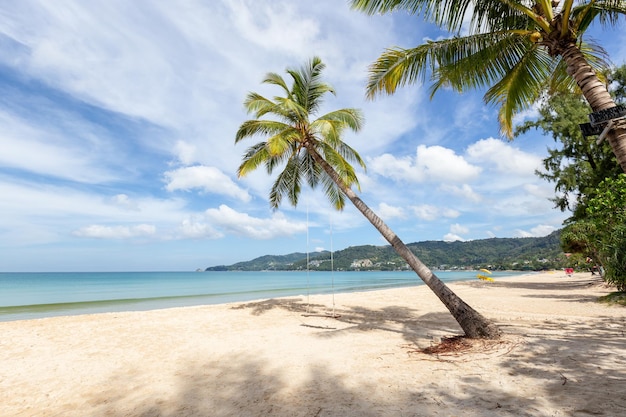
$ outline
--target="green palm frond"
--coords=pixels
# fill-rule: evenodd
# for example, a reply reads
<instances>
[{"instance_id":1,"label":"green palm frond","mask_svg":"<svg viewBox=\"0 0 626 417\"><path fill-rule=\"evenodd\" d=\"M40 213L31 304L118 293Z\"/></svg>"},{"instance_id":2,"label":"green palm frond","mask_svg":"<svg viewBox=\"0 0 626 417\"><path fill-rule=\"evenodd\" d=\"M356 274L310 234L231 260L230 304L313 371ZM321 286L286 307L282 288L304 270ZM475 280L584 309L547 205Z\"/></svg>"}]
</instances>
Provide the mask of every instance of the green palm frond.
<instances>
[{"instance_id":1,"label":"green palm frond","mask_svg":"<svg viewBox=\"0 0 626 417\"><path fill-rule=\"evenodd\" d=\"M329 145L337 151L347 162L357 162L361 167L365 168L365 164L358 153L344 142L341 138L343 131L347 128L357 132L361 129L363 122L363 117L361 112L356 109L342 109L323 115L312 123L312 129L318 132L323 139L323 142Z\"/></svg>"},{"instance_id":2,"label":"green palm frond","mask_svg":"<svg viewBox=\"0 0 626 417\"><path fill-rule=\"evenodd\" d=\"M351 8L359 10L372 15L379 13L383 14L399 9L403 9L412 14L422 12L423 3L428 3L422 0L413 1L415 0L351 0Z\"/></svg>"},{"instance_id":3,"label":"green palm frond","mask_svg":"<svg viewBox=\"0 0 626 417\"><path fill-rule=\"evenodd\" d=\"M549 7L549 16L544 16L547 20L543 19L536 11L526 5L529 3L511 0L482 0L480 1L471 1L472 5L468 7L467 13L471 12L471 18L469 26L469 34L475 34L504 31L529 29L538 27L546 30L549 26L548 21L551 20L552 9ZM456 33L464 26L465 11L458 9L454 21L443 21L437 24L443 24L445 28L452 27L456 28Z\"/></svg>"},{"instance_id":4,"label":"green palm frond","mask_svg":"<svg viewBox=\"0 0 626 417\"><path fill-rule=\"evenodd\" d=\"M266 146L266 142L260 142L248 148L242 159L242 162L239 167L237 171L238 177L244 177L249 173L257 169L261 164L265 163L270 156Z\"/></svg>"},{"instance_id":5,"label":"green palm frond","mask_svg":"<svg viewBox=\"0 0 626 417\"><path fill-rule=\"evenodd\" d=\"M446 1L436 0L351 0L352 8L363 11L369 14L387 13L402 9L410 14L419 14L429 21L434 23L452 33L457 33L467 26L470 34L501 30L505 21L507 25L515 25L503 27L519 27L520 23L530 19L540 22L538 13L526 5L529 3L512 0L450 0ZM552 10L549 6L547 20L552 20ZM538 0L541 2L550 3L544 0ZM548 27L546 21L544 27Z\"/></svg>"},{"instance_id":6,"label":"green palm frond","mask_svg":"<svg viewBox=\"0 0 626 417\"><path fill-rule=\"evenodd\" d=\"M344 142L338 139L340 137L335 135L338 130L333 130L329 132L321 129L320 133L325 139L319 143L319 147L324 144L332 148L348 163L352 162L357 163L364 169L366 169L366 165L364 161L360 156L357 151ZM318 120L314 123L321 123L330 125L329 129L333 129L333 123L326 121Z\"/></svg>"},{"instance_id":7,"label":"green palm frond","mask_svg":"<svg viewBox=\"0 0 626 417\"><path fill-rule=\"evenodd\" d=\"M274 101L275 100L278 106L281 110L280 113L274 112L277 115L281 115L285 121L292 123L296 123L301 122L308 120L310 114L308 110L297 101L290 98L279 97L275 97Z\"/></svg>"},{"instance_id":8,"label":"green palm frond","mask_svg":"<svg viewBox=\"0 0 626 417\"><path fill-rule=\"evenodd\" d=\"M363 127L364 122L364 118L362 113L359 109L347 108L346 109L342 109L331 112L319 117L318 120L323 120L339 122L340 123L347 128L351 129L352 131L357 132Z\"/></svg>"},{"instance_id":9,"label":"green palm frond","mask_svg":"<svg viewBox=\"0 0 626 417\"><path fill-rule=\"evenodd\" d=\"M509 33L502 32L450 38L437 41L431 41L411 49L388 49L370 67L370 76L367 88L367 95L371 98L381 92L392 94L399 87L425 80L427 75L431 74L434 81L431 90L431 97L441 86L448 86L460 91L470 88L479 88L488 86L505 75L525 53L525 49L531 46L526 36L531 31L517 31Z\"/></svg>"},{"instance_id":10,"label":"green palm frond","mask_svg":"<svg viewBox=\"0 0 626 417\"><path fill-rule=\"evenodd\" d=\"M328 120L318 119L311 123L311 129L315 134L316 137L320 137L325 142L333 146L337 146L338 143L342 143L342 139L341 136L345 127L340 123L334 121Z\"/></svg>"},{"instance_id":11,"label":"green palm frond","mask_svg":"<svg viewBox=\"0 0 626 417\"><path fill-rule=\"evenodd\" d=\"M275 209L279 207L282 200L283 196L287 196L288 200L293 206L297 206L298 199L301 189L301 182L299 166L297 158L290 158L287 162L283 170L277 177L271 189L269 198L271 207Z\"/></svg>"},{"instance_id":12,"label":"green palm frond","mask_svg":"<svg viewBox=\"0 0 626 417\"><path fill-rule=\"evenodd\" d=\"M331 204L335 209L340 211L345 208L345 196L337 185L327 174L322 177L323 190L325 195L328 199Z\"/></svg>"},{"instance_id":13,"label":"green palm frond","mask_svg":"<svg viewBox=\"0 0 626 417\"><path fill-rule=\"evenodd\" d=\"M256 93L249 93L246 98L244 102L244 107L248 113L254 114L255 118L259 118L268 113L271 113L278 110L275 103L268 99Z\"/></svg>"},{"instance_id":14,"label":"green palm frond","mask_svg":"<svg viewBox=\"0 0 626 417\"><path fill-rule=\"evenodd\" d=\"M268 150L268 156L265 162L266 171L270 176L274 171L274 170L284 165L286 161L293 157L293 153L285 153L276 155L272 155Z\"/></svg>"},{"instance_id":15,"label":"green palm frond","mask_svg":"<svg viewBox=\"0 0 626 417\"><path fill-rule=\"evenodd\" d=\"M571 17L574 21L575 29L580 35L588 29L592 22L598 20L602 26L616 26L620 17L626 15L626 2L623 0L597 0L582 3L572 8L571 13Z\"/></svg>"},{"instance_id":16,"label":"green palm frond","mask_svg":"<svg viewBox=\"0 0 626 417\"><path fill-rule=\"evenodd\" d=\"M496 31L527 28L531 20L547 28L547 21L544 25L537 12L526 6L527 3L511 0L450 0L446 1L428 0L422 3L429 3L422 13L425 18L452 33L459 33L466 29L470 35ZM551 20L552 9L549 8L548 20Z\"/></svg>"},{"instance_id":17,"label":"green palm frond","mask_svg":"<svg viewBox=\"0 0 626 417\"><path fill-rule=\"evenodd\" d=\"M338 153L348 162L353 162L358 164L366 171L366 166L365 162L358 153L357 151L345 143L343 142L335 148Z\"/></svg>"},{"instance_id":18,"label":"green palm frond","mask_svg":"<svg viewBox=\"0 0 626 417\"><path fill-rule=\"evenodd\" d=\"M287 130L291 129L291 126L282 122L270 120L248 120L241 125L236 134L235 143L237 143L246 137L275 135Z\"/></svg>"},{"instance_id":19,"label":"green palm frond","mask_svg":"<svg viewBox=\"0 0 626 417\"><path fill-rule=\"evenodd\" d=\"M409 50L397 48L385 50L381 56L368 68L370 74L366 88L366 93L368 98L374 98L378 93L383 92L387 94L391 94L395 93L396 89L407 84L412 84L425 79L429 69L434 69L431 62L428 61L427 47L430 43Z\"/></svg>"},{"instance_id":20,"label":"green palm frond","mask_svg":"<svg viewBox=\"0 0 626 417\"><path fill-rule=\"evenodd\" d=\"M317 164L311 154L307 152L303 151L300 157L300 165L303 175L306 179L308 185L313 189L317 187L319 183L321 176L323 172L322 168Z\"/></svg>"},{"instance_id":21,"label":"green palm frond","mask_svg":"<svg viewBox=\"0 0 626 417\"><path fill-rule=\"evenodd\" d=\"M580 91L575 81L567 72L567 65L564 60L560 59L558 62L550 79L549 84L547 91L550 94L570 92L575 91Z\"/></svg>"},{"instance_id":22,"label":"green palm frond","mask_svg":"<svg viewBox=\"0 0 626 417\"><path fill-rule=\"evenodd\" d=\"M601 72L610 67L610 60L607 51L600 45L594 41L588 39L583 42L581 41L578 47L585 57L586 61L598 72Z\"/></svg>"},{"instance_id":23,"label":"green palm frond","mask_svg":"<svg viewBox=\"0 0 626 417\"><path fill-rule=\"evenodd\" d=\"M291 127L267 139L267 144L268 152L273 156L281 155L287 153L297 147L298 136L298 131Z\"/></svg>"},{"instance_id":24,"label":"green palm frond","mask_svg":"<svg viewBox=\"0 0 626 417\"><path fill-rule=\"evenodd\" d=\"M441 86L448 86L458 91L474 88L482 88L492 84L507 74L525 54L527 49L535 47L527 38L527 32L517 32L511 33L501 32L452 38L429 44L430 51L426 51L437 64L432 76L435 81L431 88L431 98Z\"/></svg>"},{"instance_id":25,"label":"green palm frond","mask_svg":"<svg viewBox=\"0 0 626 417\"><path fill-rule=\"evenodd\" d=\"M484 96L486 102L500 104L500 121L502 133L509 138L513 138L513 116L527 108L538 99L541 93L546 90L550 82L550 78L556 68L558 61L549 56L546 52L538 48L528 48L525 55L521 57L502 79L490 88Z\"/></svg>"},{"instance_id":26,"label":"green palm frond","mask_svg":"<svg viewBox=\"0 0 626 417\"><path fill-rule=\"evenodd\" d=\"M346 161L337 150L325 143L321 142L319 145L320 151L326 161L336 172L344 183L349 187L355 184L359 190L361 188L355 171L351 164Z\"/></svg>"},{"instance_id":27,"label":"green palm frond","mask_svg":"<svg viewBox=\"0 0 626 417\"><path fill-rule=\"evenodd\" d=\"M292 77L294 82L292 93L295 97L295 100L309 113L314 113L318 111L321 104L323 95L330 93L334 94L334 90L330 84L324 83L321 79L321 73L325 67L319 57L315 57L299 70L292 69L287 71Z\"/></svg>"},{"instance_id":28,"label":"green palm frond","mask_svg":"<svg viewBox=\"0 0 626 417\"><path fill-rule=\"evenodd\" d=\"M287 97L291 97L291 92L282 76L278 74L270 72L270 73L266 74L265 78L263 79L262 83L267 84L279 86L283 90Z\"/></svg>"},{"instance_id":29,"label":"green palm frond","mask_svg":"<svg viewBox=\"0 0 626 417\"><path fill-rule=\"evenodd\" d=\"M297 205L303 179L313 188L323 183L326 194L335 207L344 207L343 187L358 186L358 179L350 162L356 162L364 168L366 164L355 150L343 142L341 135L347 128L357 132L363 125L363 115L358 109L342 109L330 112L311 122L318 110L324 94L335 93L331 85L323 82L321 75L324 65L319 58L315 57L299 69L288 69L287 73L292 77L293 85L289 88L282 77L273 73L267 75L263 82L279 86L283 90L284 96L275 96L272 101L256 93L249 93L244 104L249 113L256 115L258 119L245 121L238 129L235 140L236 143L245 138L256 136L266 137L266 141L249 148L238 171L240 178L264 164L269 174L281 166L281 171L272 185L270 192L270 203L273 208L277 208L286 196L291 204ZM320 157L325 158L324 168L316 162ZM336 171L331 175L325 171L329 166ZM331 185L335 177L341 184Z\"/></svg>"}]
</instances>

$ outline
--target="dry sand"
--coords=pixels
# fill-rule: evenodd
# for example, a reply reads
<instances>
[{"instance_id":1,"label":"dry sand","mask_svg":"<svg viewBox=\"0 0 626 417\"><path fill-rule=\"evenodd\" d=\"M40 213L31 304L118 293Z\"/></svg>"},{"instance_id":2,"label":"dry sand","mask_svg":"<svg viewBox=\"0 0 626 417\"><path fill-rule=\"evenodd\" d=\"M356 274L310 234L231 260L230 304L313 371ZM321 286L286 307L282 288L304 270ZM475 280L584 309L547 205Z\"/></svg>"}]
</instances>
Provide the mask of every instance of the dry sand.
<instances>
[{"instance_id":1,"label":"dry sand","mask_svg":"<svg viewBox=\"0 0 626 417\"><path fill-rule=\"evenodd\" d=\"M626 416L626 308L595 303L596 298L611 291L588 274L565 275L559 272L498 280L494 283L472 282L451 285L454 291L486 316L495 320L507 335L496 343L477 342L470 351L460 354L434 356L416 352L444 337L461 334L459 327L435 296L424 286L370 292L335 295L337 319L326 317L332 308L332 295L311 296L308 314L306 297L268 300L258 302L123 313L113 313L0 323L0 416L330 416Z\"/></svg>"}]
</instances>

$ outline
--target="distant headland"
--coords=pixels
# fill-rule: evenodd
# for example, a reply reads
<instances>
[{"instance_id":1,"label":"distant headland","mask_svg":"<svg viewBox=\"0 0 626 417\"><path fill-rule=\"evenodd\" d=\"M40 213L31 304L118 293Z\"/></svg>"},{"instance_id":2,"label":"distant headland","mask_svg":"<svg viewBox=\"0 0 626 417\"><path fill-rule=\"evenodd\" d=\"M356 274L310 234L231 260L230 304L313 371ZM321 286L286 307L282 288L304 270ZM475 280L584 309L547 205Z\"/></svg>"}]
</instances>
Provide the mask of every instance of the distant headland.
<instances>
[{"instance_id":1,"label":"distant headland","mask_svg":"<svg viewBox=\"0 0 626 417\"><path fill-rule=\"evenodd\" d=\"M425 241L408 244L409 248L430 268L438 270L475 269L536 271L564 268L567 264L567 259L560 246L560 231L556 231L544 237L512 238L493 238L461 242ZM327 251L309 253L308 270L329 271L333 269L339 271L398 271L410 269L389 245L380 246L365 245L351 247L333 252L331 261L331 253ZM285 271L307 270L307 253L297 252L285 255L265 255L249 261L240 262L230 265L219 265L206 268L205 271L262 271L266 270Z\"/></svg>"}]
</instances>

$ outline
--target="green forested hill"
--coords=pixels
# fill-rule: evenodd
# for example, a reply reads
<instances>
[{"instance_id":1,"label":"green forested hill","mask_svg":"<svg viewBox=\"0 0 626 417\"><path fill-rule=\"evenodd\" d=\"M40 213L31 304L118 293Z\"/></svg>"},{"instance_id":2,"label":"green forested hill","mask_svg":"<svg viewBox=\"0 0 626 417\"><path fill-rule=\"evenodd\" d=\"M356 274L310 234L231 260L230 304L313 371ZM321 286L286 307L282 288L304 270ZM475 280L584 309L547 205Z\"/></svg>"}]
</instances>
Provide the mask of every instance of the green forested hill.
<instances>
[{"instance_id":1,"label":"green forested hill","mask_svg":"<svg viewBox=\"0 0 626 417\"><path fill-rule=\"evenodd\" d=\"M288 255L266 255L249 261L241 262L228 266L223 265L214 267L210 267L205 270L210 271L223 271L234 270L251 271L272 270L276 269L283 270L289 270L288 266L300 261L305 260L306 265L306 253L300 253L296 252ZM312 255L308 256L312 259ZM318 255L318 252L313 255Z\"/></svg>"},{"instance_id":2,"label":"green forested hill","mask_svg":"<svg viewBox=\"0 0 626 417\"><path fill-rule=\"evenodd\" d=\"M547 236L538 238L497 238L460 242L427 241L408 244L409 248L428 266L433 269L473 269L488 268L492 270L536 270L560 268L565 266L566 259L560 247L560 230ZM407 269L406 264L389 245L383 246L364 245L347 248L333 253L334 270L398 270ZM228 266L224 265L206 268L207 271L249 271L272 270L306 270L306 253L293 253L286 255L267 255L249 261L241 262ZM309 255L309 268L313 270L331 270L330 252L317 252Z\"/></svg>"}]
</instances>

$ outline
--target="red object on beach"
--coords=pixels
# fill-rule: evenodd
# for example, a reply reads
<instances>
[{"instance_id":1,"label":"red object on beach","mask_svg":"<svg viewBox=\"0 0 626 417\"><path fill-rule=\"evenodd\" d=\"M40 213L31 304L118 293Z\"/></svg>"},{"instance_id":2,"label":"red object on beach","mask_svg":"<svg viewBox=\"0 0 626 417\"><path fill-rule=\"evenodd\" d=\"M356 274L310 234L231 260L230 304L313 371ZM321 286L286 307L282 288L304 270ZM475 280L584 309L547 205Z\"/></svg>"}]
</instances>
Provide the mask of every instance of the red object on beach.
<instances>
[{"instance_id":1,"label":"red object on beach","mask_svg":"<svg viewBox=\"0 0 626 417\"><path fill-rule=\"evenodd\" d=\"M572 268L565 268L565 272L567 276L572 276L574 272L574 269Z\"/></svg>"}]
</instances>

